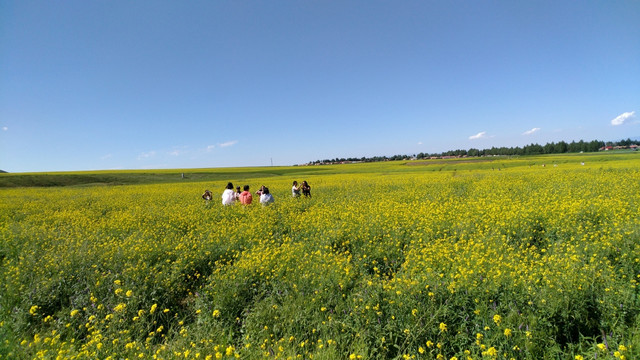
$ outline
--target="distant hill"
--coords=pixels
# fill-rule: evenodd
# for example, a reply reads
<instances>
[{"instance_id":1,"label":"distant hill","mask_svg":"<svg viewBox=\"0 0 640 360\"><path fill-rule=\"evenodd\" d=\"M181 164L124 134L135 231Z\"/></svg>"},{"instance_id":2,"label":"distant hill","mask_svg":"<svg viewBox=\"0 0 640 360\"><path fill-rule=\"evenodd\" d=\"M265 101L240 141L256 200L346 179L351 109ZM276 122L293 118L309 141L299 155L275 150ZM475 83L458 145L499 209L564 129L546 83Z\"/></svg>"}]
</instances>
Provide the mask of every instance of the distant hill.
<instances>
[{"instance_id":1,"label":"distant hill","mask_svg":"<svg viewBox=\"0 0 640 360\"><path fill-rule=\"evenodd\" d=\"M5 171L0 169L0 173L8 173Z\"/></svg>"}]
</instances>

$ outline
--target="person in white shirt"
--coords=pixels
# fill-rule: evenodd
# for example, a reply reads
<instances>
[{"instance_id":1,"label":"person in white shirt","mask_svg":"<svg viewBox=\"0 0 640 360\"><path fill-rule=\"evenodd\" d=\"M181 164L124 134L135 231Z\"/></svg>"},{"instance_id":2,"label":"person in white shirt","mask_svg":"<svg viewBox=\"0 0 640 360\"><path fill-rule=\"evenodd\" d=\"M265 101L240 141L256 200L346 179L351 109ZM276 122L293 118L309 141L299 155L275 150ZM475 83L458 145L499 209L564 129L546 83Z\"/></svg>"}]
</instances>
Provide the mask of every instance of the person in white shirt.
<instances>
[{"instance_id":1,"label":"person in white shirt","mask_svg":"<svg viewBox=\"0 0 640 360\"><path fill-rule=\"evenodd\" d=\"M233 205L236 199L236 198L233 185L230 181L226 187L226 188L222 194L222 204L225 205Z\"/></svg>"},{"instance_id":2,"label":"person in white shirt","mask_svg":"<svg viewBox=\"0 0 640 360\"><path fill-rule=\"evenodd\" d=\"M269 189L266 187L265 186L260 196L260 203L263 205L267 205L274 202L274 200L273 196L269 193Z\"/></svg>"},{"instance_id":3,"label":"person in white shirt","mask_svg":"<svg viewBox=\"0 0 640 360\"><path fill-rule=\"evenodd\" d=\"M293 181L292 192L292 197L299 197L300 195L300 187L298 185L297 181Z\"/></svg>"}]
</instances>

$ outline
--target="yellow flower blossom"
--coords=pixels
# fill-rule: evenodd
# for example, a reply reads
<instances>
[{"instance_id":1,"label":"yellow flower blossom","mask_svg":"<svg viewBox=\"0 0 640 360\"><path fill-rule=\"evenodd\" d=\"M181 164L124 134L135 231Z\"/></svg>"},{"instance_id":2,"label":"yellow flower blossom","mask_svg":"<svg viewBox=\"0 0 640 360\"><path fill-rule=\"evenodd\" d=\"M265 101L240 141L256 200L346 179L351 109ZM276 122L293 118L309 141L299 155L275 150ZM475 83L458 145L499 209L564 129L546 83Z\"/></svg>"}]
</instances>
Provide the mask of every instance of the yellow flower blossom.
<instances>
[{"instance_id":1,"label":"yellow flower blossom","mask_svg":"<svg viewBox=\"0 0 640 360\"><path fill-rule=\"evenodd\" d=\"M441 332L446 332L447 330L447 326L446 324L441 322L439 325L439 328Z\"/></svg>"}]
</instances>

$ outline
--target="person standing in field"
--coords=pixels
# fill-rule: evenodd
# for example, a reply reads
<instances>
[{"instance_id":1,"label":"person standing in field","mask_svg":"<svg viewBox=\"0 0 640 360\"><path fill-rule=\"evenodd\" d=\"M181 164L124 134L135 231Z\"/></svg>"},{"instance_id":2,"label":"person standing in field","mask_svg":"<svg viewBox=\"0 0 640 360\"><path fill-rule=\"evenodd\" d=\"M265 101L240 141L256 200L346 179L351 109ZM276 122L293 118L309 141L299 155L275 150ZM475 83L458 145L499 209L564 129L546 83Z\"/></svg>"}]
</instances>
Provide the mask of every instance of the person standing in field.
<instances>
[{"instance_id":1,"label":"person standing in field","mask_svg":"<svg viewBox=\"0 0 640 360\"><path fill-rule=\"evenodd\" d=\"M270 193L268 188L267 187L263 187L262 193L260 196L260 203L263 205L267 205L274 202L274 198L273 197Z\"/></svg>"},{"instance_id":2,"label":"person standing in field","mask_svg":"<svg viewBox=\"0 0 640 360\"><path fill-rule=\"evenodd\" d=\"M302 191L304 196L307 197L311 197L311 193L310 192L311 188L307 182L308 181L303 181L302 184Z\"/></svg>"},{"instance_id":3,"label":"person standing in field","mask_svg":"<svg viewBox=\"0 0 640 360\"><path fill-rule=\"evenodd\" d=\"M298 181L293 181L292 192L292 197L299 197L300 195L300 188L297 182Z\"/></svg>"},{"instance_id":4,"label":"person standing in field","mask_svg":"<svg viewBox=\"0 0 640 360\"><path fill-rule=\"evenodd\" d=\"M243 188L244 192L240 193L239 197L240 203L244 205L248 205L252 203L252 195L249 190L249 185L245 185Z\"/></svg>"},{"instance_id":5,"label":"person standing in field","mask_svg":"<svg viewBox=\"0 0 640 360\"><path fill-rule=\"evenodd\" d=\"M229 182L226 187L222 194L222 204L226 206L227 205L233 205L236 199L236 196L234 190L233 183Z\"/></svg>"}]
</instances>

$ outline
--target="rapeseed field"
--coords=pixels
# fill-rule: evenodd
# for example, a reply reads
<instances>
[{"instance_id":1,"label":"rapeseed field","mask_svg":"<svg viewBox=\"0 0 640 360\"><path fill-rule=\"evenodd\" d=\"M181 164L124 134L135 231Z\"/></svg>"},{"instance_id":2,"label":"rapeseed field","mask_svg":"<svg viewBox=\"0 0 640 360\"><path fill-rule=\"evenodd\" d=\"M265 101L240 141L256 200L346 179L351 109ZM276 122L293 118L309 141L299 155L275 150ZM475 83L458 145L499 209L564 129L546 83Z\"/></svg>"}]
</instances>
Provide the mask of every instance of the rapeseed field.
<instances>
[{"instance_id":1,"label":"rapeseed field","mask_svg":"<svg viewBox=\"0 0 640 360\"><path fill-rule=\"evenodd\" d=\"M228 173L235 186L250 185L253 193L263 184L270 188L276 202L262 207L255 198L250 206L221 206L220 195L228 180L138 185L0 189L0 359L447 359L640 359L640 162L636 160L582 165L510 166L438 171L414 166L411 171L387 172L382 164L378 170L349 173L237 178ZM310 181L312 197L291 198L291 181ZM205 188L213 191L215 199L206 203L200 196Z\"/></svg>"}]
</instances>

